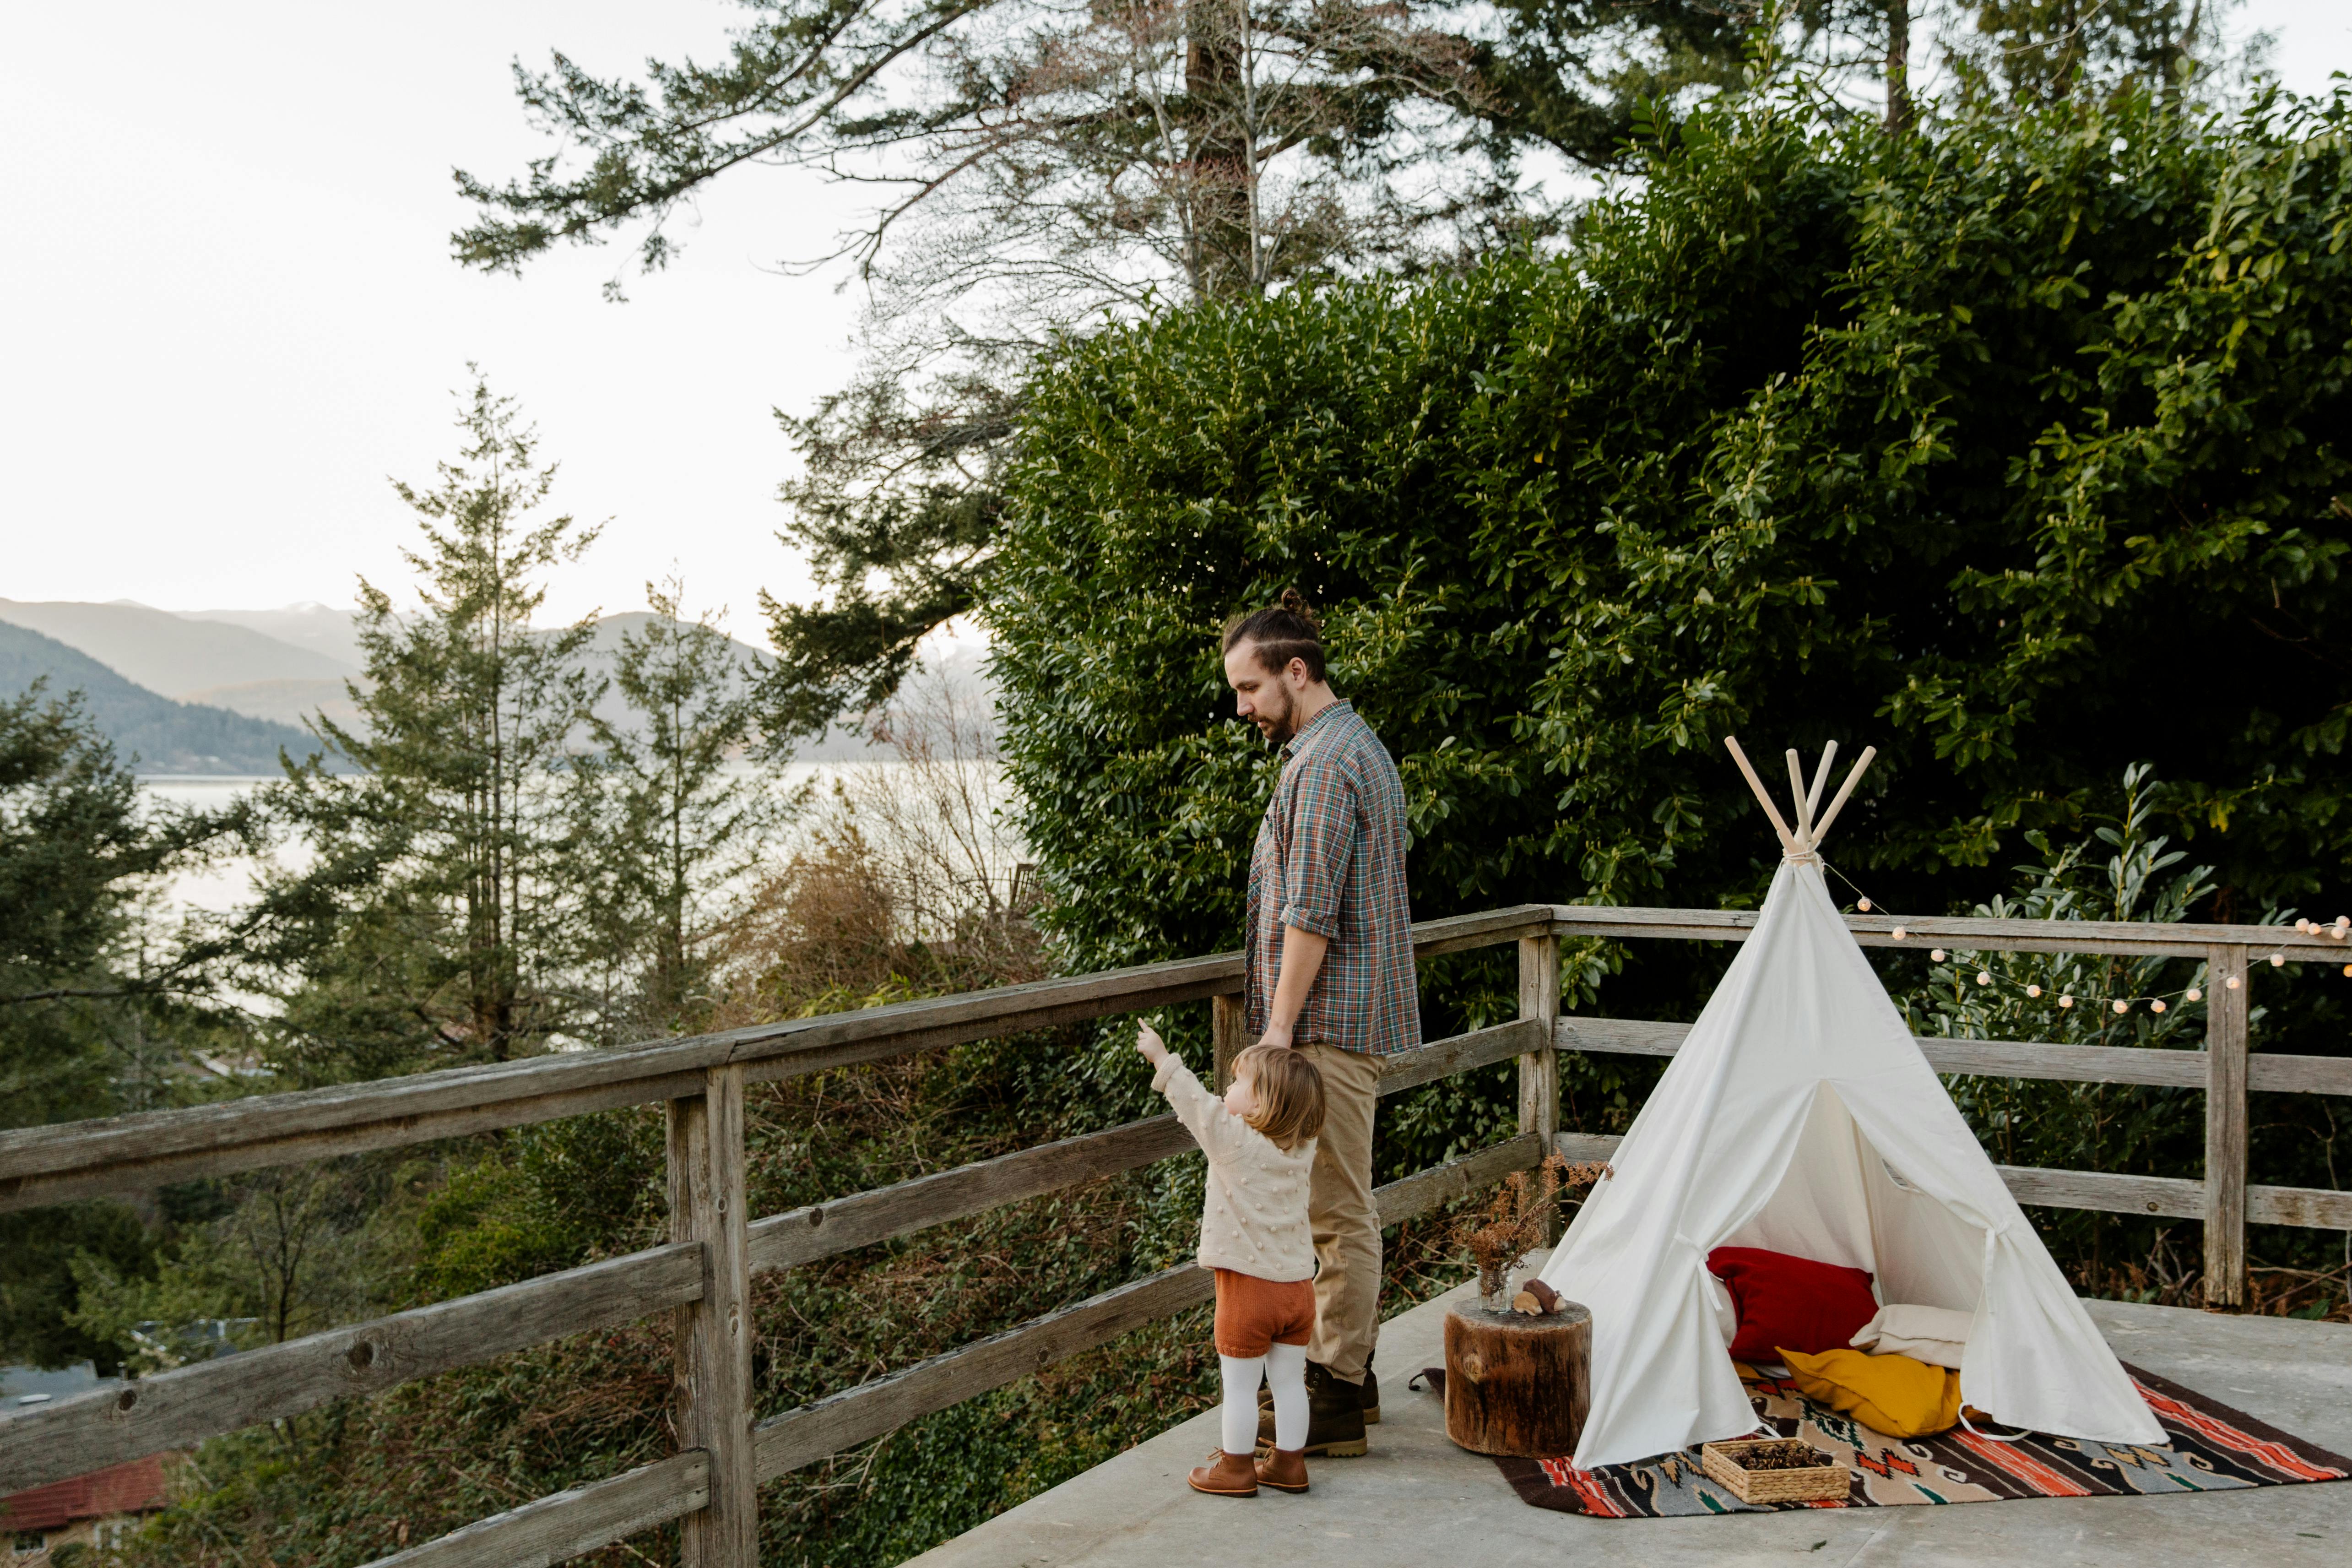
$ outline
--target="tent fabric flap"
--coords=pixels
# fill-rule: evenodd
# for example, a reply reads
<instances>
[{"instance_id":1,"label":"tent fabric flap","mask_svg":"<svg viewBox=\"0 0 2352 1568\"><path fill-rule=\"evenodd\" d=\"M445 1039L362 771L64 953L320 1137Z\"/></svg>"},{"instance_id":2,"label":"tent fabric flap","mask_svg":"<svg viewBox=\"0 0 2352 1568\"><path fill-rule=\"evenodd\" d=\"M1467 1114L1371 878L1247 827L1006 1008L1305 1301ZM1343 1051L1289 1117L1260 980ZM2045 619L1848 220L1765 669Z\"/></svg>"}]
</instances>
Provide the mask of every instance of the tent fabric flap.
<instances>
[{"instance_id":1,"label":"tent fabric flap","mask_svg":"<svg viewBox=\"0 0 2352 1568\"><path fill-rule=\"evenodd\" d=\"M1718 1245L1757 1246L1872 1272L1881 1301L1939 1306L1973 1314L1961 1374L1963 1400L2003 1423L2087 1440L2159 1444L2163 1431L2082 1307L1927 1060L1834 907L1815 857L1784 859L1752 931L1612 1158L1615 1174L1595 1190L1543 1271L1545 1281L1593 1313L1591 1410L1573 1461L1580 1467L1628 1462L1753 1430L1754 1412L1730 1363L1706 1256Z\"/></svg>"}]
</instances>

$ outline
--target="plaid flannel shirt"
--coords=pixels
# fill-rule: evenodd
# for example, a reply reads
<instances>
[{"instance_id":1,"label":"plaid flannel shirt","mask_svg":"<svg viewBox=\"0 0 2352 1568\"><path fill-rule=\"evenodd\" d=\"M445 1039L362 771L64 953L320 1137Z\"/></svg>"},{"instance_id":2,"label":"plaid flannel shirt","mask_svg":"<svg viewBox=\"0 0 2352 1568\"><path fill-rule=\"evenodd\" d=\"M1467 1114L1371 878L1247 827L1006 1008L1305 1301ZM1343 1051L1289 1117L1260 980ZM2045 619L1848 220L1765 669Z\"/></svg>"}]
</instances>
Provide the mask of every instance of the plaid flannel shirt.
<instances>
[{"instance_id":1,"label":"plaid flannel shirt","mask_svg":"<svg viewBox=\"0 0 2352 1568\"><path fill-rule=\"evenodd\" d=\"M1331 943L1293 1031L1297 1044L1321 1042L1378 1057L1418 1047L1422 1040L1406 875L1406 804L1399 772L1384 746L1349 702L1340 700L1318 713L1282 750L1282 770L1253 848L1247 903L1245 986L1248 1027L1262 1036L1278 980L1285 925L1326 937Z\"/></svg>"}]
</instances>

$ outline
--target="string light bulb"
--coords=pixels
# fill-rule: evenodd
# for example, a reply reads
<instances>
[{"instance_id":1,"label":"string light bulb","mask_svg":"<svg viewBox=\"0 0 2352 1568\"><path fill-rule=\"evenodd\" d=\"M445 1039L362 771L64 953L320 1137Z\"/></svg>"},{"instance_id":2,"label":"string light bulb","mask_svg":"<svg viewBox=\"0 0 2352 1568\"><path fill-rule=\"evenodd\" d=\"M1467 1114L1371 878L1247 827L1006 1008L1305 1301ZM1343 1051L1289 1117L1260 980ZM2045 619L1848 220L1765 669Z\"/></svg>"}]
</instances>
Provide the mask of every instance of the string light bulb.
<instances>
[{"instance_id":1,"label":"string light bulb","mask_svg":"<svg viewBox=\"0 0 2352 1568\"><path fill-rule=\"evenodd\" d=\"M2332 924L2324 924L2302 916L2294 921L2297 931L2314 938L2325 936L2339 942L2352 939L2352 916L2339 915ZM2152 1014L2166 1015L2174 1004L2163 996L2147 998L2106 999L2115 1016L2128 1016L2135 1002L2146 1000ZM2179 994L2181 1001L2193 1005L2206 1001L2205 987L2190 985ZM2044 987L2037 983L2019 985L2027 998L2040 1000L2045 996ZM1974 981L1979 987L1992 987L1997 982L1990 969L1979 969ZM1893 942L1903 942L1915 934L1905 925L1895 925L1887 933ZM1873 901L1855 888L1857 912L1867 913L1874 909ZM2273 968L2283 968L2288 958L2284 949L2264 955ZM1930 950L1930 961L1941 964L1954 956L1941 946ZM2077 999L2071 992L2056 996L2057 1005L2063 1009L2073 1009ZM2224 989L2233 992L2242 989L2242 976L2230 975L2223 978ZM2352 963L2345 963L2340 971L2345 978L2352 979ZM2002 984L2018 984L2014 980Z\"/></svg>"}]
</instances>

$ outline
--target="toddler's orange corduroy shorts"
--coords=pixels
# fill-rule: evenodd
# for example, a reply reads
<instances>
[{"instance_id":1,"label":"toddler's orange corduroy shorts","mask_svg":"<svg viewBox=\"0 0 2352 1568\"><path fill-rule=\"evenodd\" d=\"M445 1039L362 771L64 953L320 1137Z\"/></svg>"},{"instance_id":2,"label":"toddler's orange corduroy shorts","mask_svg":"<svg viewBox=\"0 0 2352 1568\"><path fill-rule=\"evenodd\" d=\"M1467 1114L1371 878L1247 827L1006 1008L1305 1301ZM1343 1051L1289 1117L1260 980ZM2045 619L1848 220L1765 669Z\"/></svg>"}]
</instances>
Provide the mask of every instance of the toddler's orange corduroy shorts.
<instances>
[{"instance_id":1,"label":"toddler's orange corduroy shorts","mask_svg":"<svg viewBox=\"0 0 2352 1568\"><path fill-rule=\"evenodd\" d=\"M1307 1345L1316 1321L1316 1301L1311 1279L1275 1282L1221 1268L1213 1270L1216 1300L1213 1339L1219 1354L1240 1359L1264 1357L1272 1344Z\"/></svg>"}]
</instances>

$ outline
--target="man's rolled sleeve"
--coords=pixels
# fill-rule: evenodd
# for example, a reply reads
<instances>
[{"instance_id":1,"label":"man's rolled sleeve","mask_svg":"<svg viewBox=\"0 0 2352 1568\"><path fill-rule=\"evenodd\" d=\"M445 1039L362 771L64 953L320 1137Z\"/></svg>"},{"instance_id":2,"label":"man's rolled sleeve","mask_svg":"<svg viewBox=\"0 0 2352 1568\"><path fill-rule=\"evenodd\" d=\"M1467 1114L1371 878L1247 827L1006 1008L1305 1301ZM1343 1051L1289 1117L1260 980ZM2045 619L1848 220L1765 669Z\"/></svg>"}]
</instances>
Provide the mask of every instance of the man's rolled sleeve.
<instances>
[{"instance_id":1,"label":"man's rolled sleeve","mask_svg":"<svg viewBox=\"0 0 2352 1568\"><path fill-rule=\"evenodd\" d=\"M1323 709L1290 742L1252 851L1244 936L1244 995L1249 1028L1261 1035L1269 1027L1287 928L1327 941L1328 949L1294 1022L1294 1040L1379 1056L1412 1048L1420 1043L1418 1002L1406 881L1405 800L1395 764L1379 740L1344 699Z\"/></svg>"},{"instance_id":2,"label":"man's rolled sleeve","mask_svg":"<svg viewBox=\"0 0 2352 1568\"><path fill-rule=\"evenodd\" d=\"M1340 935L1340 902L1358 841L1360 814L1352 792L1335 769L1308 763L1298 779L1292 839L1285 868L1285 900L1279 918L1283 924L1328 940Z\"/></svg>"}]
</instances>

